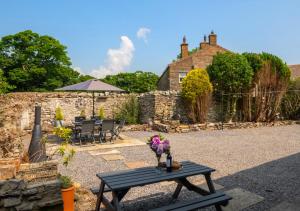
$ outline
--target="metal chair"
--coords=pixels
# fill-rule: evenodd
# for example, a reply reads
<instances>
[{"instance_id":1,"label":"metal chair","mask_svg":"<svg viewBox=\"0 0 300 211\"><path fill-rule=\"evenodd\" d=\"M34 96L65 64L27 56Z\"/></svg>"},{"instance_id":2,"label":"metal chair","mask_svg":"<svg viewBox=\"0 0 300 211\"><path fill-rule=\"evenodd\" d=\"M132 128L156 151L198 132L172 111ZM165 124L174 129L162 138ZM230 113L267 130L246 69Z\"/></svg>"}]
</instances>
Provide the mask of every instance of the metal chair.
<instances>
[{"instance_id":1,"label":"metal chair","mask_svg":"<svg viewBox=\"0 0 300 211\"><path fill-rule=\"evenodd\" d=\"M86 117L81 116L77 116L76 118L75 116L75 123L84 121L85 119L86 121Z\"/></svg>"},{"instance_id":2,"label":"metal chair","mask_svg":"<svg viewBox=\"0 0 300 211\"><path fill-rule=\"evenodd\" d=\"M114 132L115 130L115 120L103 120L102 123L100 130L99 136L100 142L104 142L102 141L106 139L107 132L108 133L110 133L111 137L110 136L110 141L111 143L115 134Z\"/></svg>"},{"instance_id":3,"label":"metal chair","mask_svg":"<svg viewBox=\"0 0 300 211\"><path fill-rule=\"evenodd\" d=\"M79 133L79 137L80 145L82 145L82 140L85 139L89 140L89 139L93 140L93 143L95 143L94 131L95 121L93 120L86 120L82 122L82 124L81 129Z\"/></svg>"},{"instance_id":4,"label":"metal chair","mask_svg":"<svg viewBox=\"0 0 300 211\"><path fill-rule=\"evenodd\" d=\"M114 131L114 136L117 137L119 137L119 135L121 131L125 124L125 120L123 120L125 119L121 120L120 120L118 125L117 123L117 127L116 125Z\"/></svg>"}]
</instances>

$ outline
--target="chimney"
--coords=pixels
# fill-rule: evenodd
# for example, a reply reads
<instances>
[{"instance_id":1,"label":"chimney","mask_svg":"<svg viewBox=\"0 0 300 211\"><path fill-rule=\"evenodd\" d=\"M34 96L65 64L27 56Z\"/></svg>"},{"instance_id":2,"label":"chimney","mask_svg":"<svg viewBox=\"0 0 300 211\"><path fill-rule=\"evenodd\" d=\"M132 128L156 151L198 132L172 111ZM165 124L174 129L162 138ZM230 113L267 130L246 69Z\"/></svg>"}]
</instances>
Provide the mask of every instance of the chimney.
<instances>
[{"instance_id":1,"label":"chimney","mask_svg":"<svg viewBox=\"0 0 300 211\"><path fill-rule=\"evenodd\" d=\"M181 45L181 58L185 58L188 57L189 54L188 49L188 44L186 42L186 38L184 35L183 39L183 43Z\"/></svg>"},{"instance_id":2,"label":"chimney","mask_svg":"<svg viewBox=\"0 0 300 211\"><path fill-rule=\"evenodd\" d=\"M215 46L216 44L217 46L217 36L212 30L209 36L209 45Z\"/></svg>"},{"instance_id":3,"label":"chimney","mask_svg":"<svg viewBox=\"0 0 300 211\"><path fill-rule=\"evenodd\" d=\"M204 49L208 46L207 37L205 34L204 37L203 42L200 43L200 49Z\"/></svg>"}]
</instances>

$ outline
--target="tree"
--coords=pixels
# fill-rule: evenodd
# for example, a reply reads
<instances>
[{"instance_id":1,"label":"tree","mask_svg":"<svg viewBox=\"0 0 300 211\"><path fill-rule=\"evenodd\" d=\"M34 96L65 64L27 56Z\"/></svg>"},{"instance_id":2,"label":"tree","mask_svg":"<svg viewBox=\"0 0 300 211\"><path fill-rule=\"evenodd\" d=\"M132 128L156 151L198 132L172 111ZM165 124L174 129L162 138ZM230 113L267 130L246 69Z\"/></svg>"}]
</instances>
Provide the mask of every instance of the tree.
<instances>
[{"instance_id":1,"label":"tree","mask_svg":"<svg viewBox=\"0 0 300 211\"><path fill-rule=\"evenodd\" d=\"M215 91L220 94L220 92L223 92L227 95L224 95L224 101L227 105L223 107L223 111L225 114L225 119L231 121L236 112L236 108L238 96L238 93L245 92L243 91L248 90L251 84L253 76L253 70L247 60L243 55L238 54L229 52L219 53L215 55L213 59L212 64L208 66L207 70L214 87Z\"/></svg>"},{"instance_id":2,"label":"tree","mask_svg":"<svg viewBox=\"0 0 300 211\"><path fill-rule=\"evenodd\" d=\"M210 94L213 90L207 71L203 69L194 69L189 72L182 82L182 96L186 99L188 104L190 108L190 116L194 122L205 122L208 111L208 107Z\"/></svg>"},{"instance_id":3,"label":"tree","mask_svg":"<svg viewBox=\"0 0 300 211\"><path fill-rule=\"evenodd\" d=\"M246 58L253 69L254 75L251 86L249 90L249 94L243 96L243 109L242 107L243 119L246 121L273 121L276 117L278 113L282 99L287 89L290 76L290 71L287 65L278 57L274 55L264 52L260 54L248 53L243 54ZM253 98L253 93L255 94Z\"/></svg>"},{"instance_id":4,"label":"tree","mask_svg":"<svg viewBox=\"0 0 300 211\"><path fill-rule=\"evenodd\" d=\"M14 87L12 87L12 86L8 84L7 79L4 77L3 72L0 68L0 94L6 93L7 92Z\"/></svg>"},{"instance_id":5,"label":"tree","mask_svg":"<svg viewBox=\"0 0 300 211\"><path fill-rule=\"evenodd\" d=\"M53 90L56 88L81 81L80 74L71 68L71 61L67 54L66 47L61 44L58 40L46 35L42 36L29 30L27 30L13 35L9 35L1 38L0 43L0 67L3 71L8 83L14 86L14 91L38 91Z\"/></svg>"},{"instance_id":6,"label":"tree","mask_svg":"<svg viewBox=\"0 0 300 211\"><path fill-rule=\"evenodd\" d=\"M137 72L131 73L120 73L116 75L109 75L105 77L102 81L118 87L125 90L129 92L140 93L151 91L155 90L157 86L156 84L157 84L159 77L155 74L151 72L135 71Z\"/></svg>"}]
</instances>

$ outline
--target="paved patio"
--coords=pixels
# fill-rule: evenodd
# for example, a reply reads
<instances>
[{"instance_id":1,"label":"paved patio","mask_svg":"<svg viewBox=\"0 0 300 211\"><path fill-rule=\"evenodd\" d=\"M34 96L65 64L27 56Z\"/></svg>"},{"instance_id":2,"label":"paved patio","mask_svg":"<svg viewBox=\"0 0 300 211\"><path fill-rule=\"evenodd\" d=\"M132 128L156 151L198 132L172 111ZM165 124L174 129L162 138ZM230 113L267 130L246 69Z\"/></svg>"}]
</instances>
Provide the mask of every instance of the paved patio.
<instances>
[{"instance_id":1,"label":"paved patio","mask_svg":"<svg viewBox=\"0 0 300 211\"><path fill-rule=\"evenodd\" d=\"M235 198L225 210L275 210L286 209L295 210L294 207L299 207L300 191L300 125L291 125L289 126L267 127L248 129L242 129L218 131L206 131L178 134L164 134L171 142L173 158L178 161L189 160L215 168L217 171L213 174L213 178L219 189L222 189ZM82 151L77 152L74 159L67 168L60 166L61 172L72 176L74 180L86 187L99 186L99 181L95 175L99 172L104 172L138 167L156 164L155 156L148 146L143 146L120 147L112 149L102 149ZM124 210L146 210L151 207L163 204L167 204L176 186L174 183L166 182L134 189L125 197ZM156 132L128 132L123 135L145 142L147 138ZM184 190L180 196L180 200L196 197L194 193ZM198 184L202 184L203 180L197 177L191 179Z\"/></svg>"}]
</instances>

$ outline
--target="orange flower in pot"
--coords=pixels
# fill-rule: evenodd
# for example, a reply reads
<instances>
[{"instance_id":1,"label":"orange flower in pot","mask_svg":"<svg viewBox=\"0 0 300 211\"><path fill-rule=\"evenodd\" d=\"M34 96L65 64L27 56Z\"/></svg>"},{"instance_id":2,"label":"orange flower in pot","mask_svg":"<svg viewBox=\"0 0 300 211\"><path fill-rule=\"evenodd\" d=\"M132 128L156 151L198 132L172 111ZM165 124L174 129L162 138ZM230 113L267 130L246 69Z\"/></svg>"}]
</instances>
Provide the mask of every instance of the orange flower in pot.
<instances>
[{"instance_id":1,"label":"orange flower in pot","mask_svg":"<svg viewBox=\"0 0 300 211\"><path fill-rule=\"evenodd\" d=\"M61 182L61 189L62 197L63 201L64 211L74 211L74 201L75 189L73 185L73 183L70 177L66 176L60 176L59 178Z\"/></svg>"}]
</instances>

